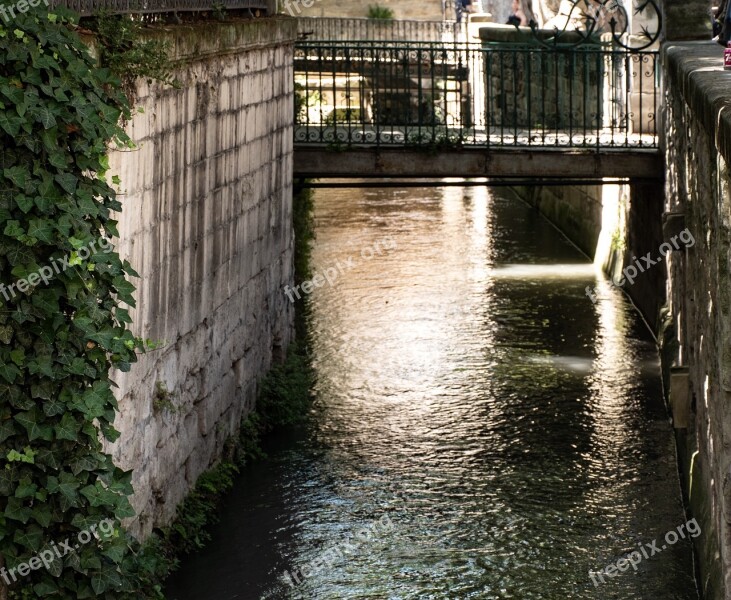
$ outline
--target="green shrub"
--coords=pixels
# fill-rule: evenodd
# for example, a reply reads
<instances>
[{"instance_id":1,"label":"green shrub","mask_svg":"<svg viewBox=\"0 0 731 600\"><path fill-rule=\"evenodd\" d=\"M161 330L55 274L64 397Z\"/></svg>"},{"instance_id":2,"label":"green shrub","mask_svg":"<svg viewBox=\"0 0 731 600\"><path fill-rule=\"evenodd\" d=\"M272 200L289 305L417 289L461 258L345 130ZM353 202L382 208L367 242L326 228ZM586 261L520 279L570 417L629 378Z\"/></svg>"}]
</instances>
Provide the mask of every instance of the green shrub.
<instances>
[{"instance_id":1,"label":"green shrub","mask_svg":"<svg viewBox=\"0 0 731 600\"><path fill-rule=\"evenodd\" d=\"M375 5L369 5L368 10L368 15L367 15L369 19L392 20L394 17L394 13L390 8L382 6L377 4Z\"/></svg>"}]
</instances>

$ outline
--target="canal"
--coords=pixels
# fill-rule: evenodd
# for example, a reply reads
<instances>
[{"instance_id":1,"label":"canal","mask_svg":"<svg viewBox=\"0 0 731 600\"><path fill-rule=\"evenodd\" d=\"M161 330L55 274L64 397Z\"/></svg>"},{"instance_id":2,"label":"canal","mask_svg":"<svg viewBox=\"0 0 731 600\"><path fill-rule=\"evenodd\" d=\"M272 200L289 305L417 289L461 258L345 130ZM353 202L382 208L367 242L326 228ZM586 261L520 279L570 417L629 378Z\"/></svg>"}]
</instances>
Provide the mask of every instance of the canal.
<instances>
[{"instance_id":1,"label":"canal","mask_svg":"<svg viewBox=\"0 0 731 600\"><path fill-rule=\"evenodd\" d=\"M658 358L652 338L629 301L597 275L589 261L540 215L502 189L446 187L442 188L317 190L315 202L316 238L312 273L331 277L309 295L309 323L318 379L311 423L302 432L274 441L269 461L248 468L224 503L212 542L202 553L184 560L166 592L170 600L343 599L689 600L696 598L689 538L696 529L689 523L675 544L666 544L686 521L681 503L672 432L663 403ZM632 564L600 578L596 572L639 550ZM584 292L588 285L599 287L596 304Z\"/></svg>"}]
</instances>

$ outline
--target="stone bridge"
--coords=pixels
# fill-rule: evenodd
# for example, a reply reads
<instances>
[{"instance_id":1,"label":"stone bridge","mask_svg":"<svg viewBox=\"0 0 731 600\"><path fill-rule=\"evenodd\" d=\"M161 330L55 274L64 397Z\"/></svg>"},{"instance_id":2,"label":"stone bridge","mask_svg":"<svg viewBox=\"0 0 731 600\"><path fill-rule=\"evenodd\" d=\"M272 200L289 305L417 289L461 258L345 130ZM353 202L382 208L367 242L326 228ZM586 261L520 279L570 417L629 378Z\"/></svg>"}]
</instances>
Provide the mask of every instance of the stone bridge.
<instances>
[{"instance_id":1,"label":"stone bridge","mask_svg":"<svg viewBox=\"0 0 731 600\"><path fill-rule=\"evenodd\" d=\"M663 165L659 152L656 117L659 99L658 51L651 46L635 48L612 33L582 37L575 31L540 30L491 25L480 30L481 43L467 42L463 30L442 30L442 41L326 40L299 40L295 50L295 87L297 98L297 120L295 128L295 175L301 177L471 177L593 179L611 178L662 179Z\"/></svg>"}]
</instances>

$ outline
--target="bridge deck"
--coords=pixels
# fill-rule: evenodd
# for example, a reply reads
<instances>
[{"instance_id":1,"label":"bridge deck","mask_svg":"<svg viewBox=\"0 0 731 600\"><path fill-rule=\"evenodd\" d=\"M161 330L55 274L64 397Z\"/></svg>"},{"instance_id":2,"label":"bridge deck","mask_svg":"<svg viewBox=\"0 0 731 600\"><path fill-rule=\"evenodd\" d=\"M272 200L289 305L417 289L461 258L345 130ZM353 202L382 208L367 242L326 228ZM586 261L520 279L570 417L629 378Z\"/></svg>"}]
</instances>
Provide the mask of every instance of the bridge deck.
<instances>
[{"instance_id":1,"label":"bridge deck","mask_svg":"<svg viewBox=\"0 0 731 600\"><path fill-rule=\"evenodd\" d=\"M664 176L664 165L662 156L658 150L642 149L603 149L599 152L567 148L509 148L505 147L490 149L476 147L446 148L431 152L424 149L401 147L360 147L340 150L324 145L295 145L294 172L297 178L414 178L483 177L529 179L555 178L566 180L600 180L604 178L615 178L633 180L661 180Z\"/></svg>"}]
</instances>

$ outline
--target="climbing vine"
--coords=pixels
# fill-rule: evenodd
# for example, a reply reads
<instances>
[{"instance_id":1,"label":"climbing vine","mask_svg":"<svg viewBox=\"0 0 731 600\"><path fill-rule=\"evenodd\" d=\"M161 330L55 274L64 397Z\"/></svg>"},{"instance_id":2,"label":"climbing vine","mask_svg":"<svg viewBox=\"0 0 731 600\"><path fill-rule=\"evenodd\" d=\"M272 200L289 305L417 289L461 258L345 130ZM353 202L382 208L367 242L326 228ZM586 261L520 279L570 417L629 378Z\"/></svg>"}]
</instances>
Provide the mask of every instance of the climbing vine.
<instances>
[{"instance_id":1,"label":"climbing vine","mask_svg":"<svg viewBox=\"0 0 731 600\"><path fill-rule=\"evenodd\" d=\"M144 78L179 87L179 83L172 75L173 66L169 58L170 42L155 38L143 39L143 24L127 15L118 15L100 14L88 24L95 33L99 48L99 59L102 66L107 67L122 79L122 87L131 102L137 78Z\"/></svg>"},{"instance_id":2,"label":"climbing vine","mask_svg":"<svg viewBox=\"0 0 731 600\"><path fill-rule=\"evenodd\" d=\"M145 597L140 590L155 560L140 555L135 543L120 526L121 520L134 514L129 502L131 474L115 467L101 440L115 441L119 434L112 425L117 411L109 369L128 370L142 344L127 328L130 318L125 305L134 307L131 265L119 258L108 239L119 234L112 214L122 208L106 178L108 143L126 145L130 142L117 123L130 112L111 70L98 68L74 30L72 16L59 8L48 14L43 4L8 23L0 22L0 310L0 592L0 597L48 597L65 599ZM87 542L73 544L92 529L97 531ZM68 539L70 551L56 551ZM100 523L112 524L100 536ZM47 559L39 567L39 555Z\"/></svg>"}]
</instances>

